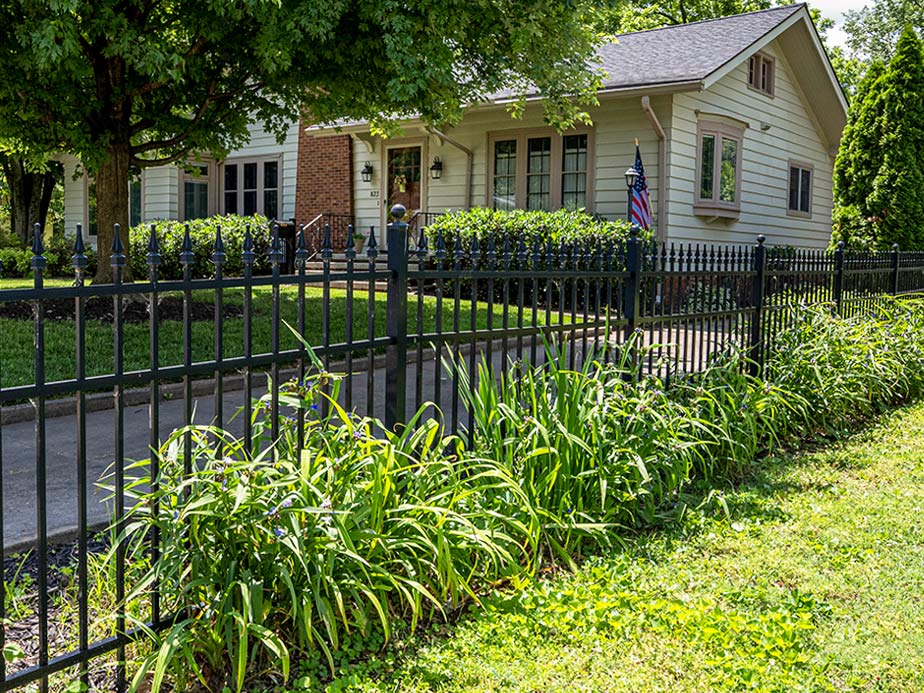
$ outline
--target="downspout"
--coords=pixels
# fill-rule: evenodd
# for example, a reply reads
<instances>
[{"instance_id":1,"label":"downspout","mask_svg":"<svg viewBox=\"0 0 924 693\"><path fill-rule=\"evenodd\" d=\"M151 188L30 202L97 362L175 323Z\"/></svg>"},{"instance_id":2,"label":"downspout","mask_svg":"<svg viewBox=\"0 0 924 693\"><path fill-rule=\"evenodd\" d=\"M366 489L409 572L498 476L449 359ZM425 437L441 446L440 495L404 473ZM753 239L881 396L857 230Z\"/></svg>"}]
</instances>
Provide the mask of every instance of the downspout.
<instances>
[{"instance_id":1,"label":"downspout","mask_svg":"<svg viewBox=\"0 0 924 693\"><path fill-rule=\"evenodd\" d=\"M463 145L436 128L431 127L427 129L443 142L448 143L463 152L467 158L465 185L465 208L470 209L472 205L472 187L474 159L472 150Z\"/></svg>"},{"instance_id":2,"label":"downspout","mask_svg":"<svg viewBox=\"0 0 924 693\"><path fill-rule=\"evenodd\" d=\"M668 195L667 156L666 135L656 115L651 106L649 95L641 96L641 106L659 140L658 159L659 172L657 210L657 232L658 240L663 242L667 240L666 214Z\"/></svg>"}]
</instances>

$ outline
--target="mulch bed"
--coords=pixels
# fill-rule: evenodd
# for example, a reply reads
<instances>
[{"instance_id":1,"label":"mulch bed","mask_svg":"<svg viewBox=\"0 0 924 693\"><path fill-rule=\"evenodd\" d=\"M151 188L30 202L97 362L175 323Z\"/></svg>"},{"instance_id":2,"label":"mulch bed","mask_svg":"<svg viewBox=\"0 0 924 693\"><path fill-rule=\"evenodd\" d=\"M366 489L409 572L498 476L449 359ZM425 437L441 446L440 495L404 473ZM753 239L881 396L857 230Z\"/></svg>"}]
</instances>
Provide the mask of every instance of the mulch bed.
<instances>
[{"instance_id":1,"label":"mulch bed","mask_svg":"<svg viewBox=\"0 0 924 693\"><path fill-rule=\"evenodd\" d=\"M85 301L85 319L113 323L113 299L108 297L92 297ZM44 301L45 319L71 321L75 320L75 301L71 299L53 299ZM150 318L149 308L147 300L133 298L123 301L123 322L128 323L148 323ZM0 302L0 318L8 318L22 320L32 320L34 316L32 303L21 301ZM158 303L158 316L160 320L183 321L183 302L181 298L167 296L160 299ZM214 304L203 301L192 301L190 305L192 322L208 322L214 320L215 312ZM223 315L227 318L240 317L243 313L241 306L224 304Z\"/></svg>"},{"instance_id":2,"label":"mulch bed","mask_svg":"<svg viewBox=\"0 0 924 693\"><path fill-rule=\"evenodd\" d=\"M9 613L4 631L5 642L17 643L26 657L6 666L8 674L37 664L39 654L37 600L38 561L34 549L3 557L3 575L5 582L23 585L25 580L29 586L19 588L17 598L28 615L16 619ZM76 621L63 628L54 614L63 607L56 605L56 596L63 597L69 586L76 578L72 574L76 569L79 544L75 541L63 544L53 544L48 547L47 558L48 571L47 578L49 601L48 640L52 656L77 648L77 626ZM114 683L111 668L103 667L90 675L91 690L111 690ZM103 533L88 537L88 548L90 553L100 554L109 549L108 535ZM76 613L76 604L71 607Z\"/></svg>"}]
</instances>

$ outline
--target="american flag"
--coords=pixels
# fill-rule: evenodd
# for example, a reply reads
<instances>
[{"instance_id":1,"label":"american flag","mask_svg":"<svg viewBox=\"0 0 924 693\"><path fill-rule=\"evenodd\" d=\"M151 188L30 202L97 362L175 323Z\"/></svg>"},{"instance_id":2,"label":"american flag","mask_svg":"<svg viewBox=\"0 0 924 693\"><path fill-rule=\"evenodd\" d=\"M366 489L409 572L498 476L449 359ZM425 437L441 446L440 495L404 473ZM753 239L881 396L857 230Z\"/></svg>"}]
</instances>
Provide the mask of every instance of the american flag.
<instances>
[{"instance_id":1,"label":"american flag","mask_svg":"<svg viewBox=\"0 0 924 693\"><path fill-rule=\"evenodd\" d=\"M649 229L652 224L652 219L650 199L642 162L638 145L636 147L636 154L634 166L639 175L632 189L631 202L631 212L630 216L631 222L644 229Z\"/></svg>"}]
</instances>

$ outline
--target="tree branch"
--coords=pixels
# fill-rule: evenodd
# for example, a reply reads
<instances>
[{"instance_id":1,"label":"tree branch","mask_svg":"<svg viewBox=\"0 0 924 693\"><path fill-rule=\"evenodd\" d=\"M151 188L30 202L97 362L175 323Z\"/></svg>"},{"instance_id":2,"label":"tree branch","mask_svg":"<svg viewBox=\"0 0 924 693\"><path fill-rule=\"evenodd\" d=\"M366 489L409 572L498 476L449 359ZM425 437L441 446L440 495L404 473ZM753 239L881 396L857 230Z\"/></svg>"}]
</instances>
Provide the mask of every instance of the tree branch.
<instances>
[{"instance_id":1,"label":"tree branch","mask_svg":"<svg viewBox=\"0 0 924 693\"><path fill-rule=\"evenodd\" d=\"M134 155L130 155L130 164L134 165L140 168L144 168L162 166L175 163L187 157L193 147L185 147L169 157L163 157L159 159L148 159L140 158Z\"/></svg>"}]
</instances>

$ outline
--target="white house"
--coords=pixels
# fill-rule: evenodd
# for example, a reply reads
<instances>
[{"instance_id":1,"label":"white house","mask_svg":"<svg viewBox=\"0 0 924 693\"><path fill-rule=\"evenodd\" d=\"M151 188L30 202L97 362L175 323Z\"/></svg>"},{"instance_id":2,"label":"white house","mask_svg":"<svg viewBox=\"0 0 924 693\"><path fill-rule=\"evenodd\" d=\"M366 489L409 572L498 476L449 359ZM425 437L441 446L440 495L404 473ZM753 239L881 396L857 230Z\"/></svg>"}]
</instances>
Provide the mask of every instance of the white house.
<instances>
[{"instance_id":1,"label":"white house","mask_svg":"<svg viewBox=\"0 0 924 693\"><path fill-rule=\"evenodd\" d=\"M268 213L267 167L279 162L277 217L307 223L337 217L335 244L341 244L346 220L381 235L390 204L399 201L419 216L478 206L536 209L576 206L612 219L626 215L625 170L633 164L637 137L644 163L659 237L670 241L750 244L762 232L773 245L826 246L830 238L833 163L846 117L847 103L805 5L791 6L625 35L599 49L598 59L608 75L592 113L593 125L559 133L544 125L537 98L529 100L523 119L512 120L507 110L513 95L500 93L470 107L457 127L441 130L412 119L402 124L403 136L387 140L373 135L364 121L298 128L294 125L283 147L256 128L252 143L222 162L209 163L202 178L191 177L175 167L145 171L135 196L138 219L171 218L254 209ZM87 218L87 182L67 186L68 227Z\"/></svg>"}]
</instances>

